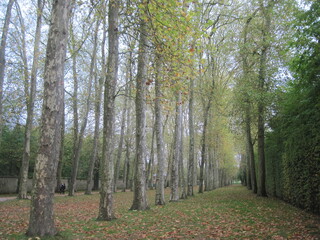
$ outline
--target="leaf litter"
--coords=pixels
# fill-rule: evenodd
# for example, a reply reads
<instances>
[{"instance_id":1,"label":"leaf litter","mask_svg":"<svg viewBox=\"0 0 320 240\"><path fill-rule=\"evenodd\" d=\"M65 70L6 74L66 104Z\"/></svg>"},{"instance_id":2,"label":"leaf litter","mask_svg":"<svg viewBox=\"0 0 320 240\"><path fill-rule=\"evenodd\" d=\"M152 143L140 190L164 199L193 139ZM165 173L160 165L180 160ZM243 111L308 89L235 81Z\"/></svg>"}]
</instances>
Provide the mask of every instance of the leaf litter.
<instances>
[{"instance_id":1,"label":"leaf litter","mask_svg":"<svg viewBox=\"0 0 320 240\"><path fill-rule=\"evenodd\" d=\"M240 185L236 185L201 194L197 194L193 197L177 202L169 203L170 189L166 189L166 206L155 206L153 203L155 191L148 191L148 199L151 209L143 212L135 211L129 211L132 201L132 192L118 193L114 194L116 220L109 222L96 221L99 204L99 194L87 195L79 195L75 197L55 197L55 214L56 224L61 234L54 239L188 239L272 239L276 240L283 239L296 239L315 240L320 239L320 224L319 217L291 206L279 200L271 198L262 198L258 197ZM30 201L20 200L12 200L0 203L0 239L29 239L24 235L28 226Z\"/></svg>"}]
</instances>

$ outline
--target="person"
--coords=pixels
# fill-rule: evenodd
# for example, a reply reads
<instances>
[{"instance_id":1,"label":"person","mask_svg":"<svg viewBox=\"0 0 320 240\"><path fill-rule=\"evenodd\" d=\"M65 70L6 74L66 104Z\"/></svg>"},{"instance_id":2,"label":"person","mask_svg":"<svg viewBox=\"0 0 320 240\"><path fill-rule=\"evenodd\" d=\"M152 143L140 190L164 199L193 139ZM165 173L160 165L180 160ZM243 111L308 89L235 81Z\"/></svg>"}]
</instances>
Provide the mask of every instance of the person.
<instances>
[{"instance_id":1,"label":"person","mask_svg":"<svg viewBox=\"0 0 320 240\"><path fill-rule=\"evenodd\" d=\"M65 192L66 187L64 183L62 183L60 187L60 193L62 194L66 193Z\"/></svg>"}]
</instances>

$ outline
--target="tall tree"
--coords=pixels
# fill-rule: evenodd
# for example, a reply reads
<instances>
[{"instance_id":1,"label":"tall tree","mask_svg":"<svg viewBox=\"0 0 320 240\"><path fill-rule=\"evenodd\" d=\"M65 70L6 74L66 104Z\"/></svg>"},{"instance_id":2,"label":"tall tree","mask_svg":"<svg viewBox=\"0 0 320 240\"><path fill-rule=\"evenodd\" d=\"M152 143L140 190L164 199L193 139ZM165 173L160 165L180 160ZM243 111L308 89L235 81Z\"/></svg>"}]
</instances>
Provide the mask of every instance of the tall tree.
<instances>
[{"instance_id":1,"label":"tall tree","mask_svg":"<svg viewBox=\"0 0 320 240\"><path fill-rule=\"evenodd\" d=\"M200 180L199 189L198 193L203 193L204 191L204 169L206 161L206 157L207 143L206 143L208 123L210 110L214 92L214 86L215 82L213 77L212 84L209 90L208 102L206 103L204 103L203 122L202 136L201 141L201 156L200 171L199 182Z\"/></svg>"},{"instance_id":2,"label":"tall tree","mask_svg":"<svg viewBox=\"0 0 320 240\"><path fill-rule=\"evenodd\" d=\"M190 88L189 93L190 91L189 98L189 111L188 115L189 123L189 149L188 170L187 180L188 184L187 191L187 196L192 196L194 195L193 190L194 182L194 178L195 166L194 168L195 162L195 148L194 119L194 91L194 80L191 76L190 83Z\"/></svg>"},{"instance_id":3,"label":"tall tree","mask_svg":"<svg viewBox=\"0 0 320 240\"><path fill-rule=\"evenodd\" d=\"M53 200L57 167L60 150L61 132L61 125L63 112L64 70L64 66L66 54L66 49L68 36L69 22L72 6L72 1L57 0L53 2L50 27L47 46L45 67L44 74L44 97L41 121L41 127L40 146L36 161L30 214L29 225L27 235L32 236L52 236L58 233L54 223L53 206Z\"/></svg>"},{"instance_id":4,"label":"tall tree","mask_svg":"<svg viewBox=\"0 0 320 240\"><path fill-rule=\"evenodd\" d=\"M134 178L134 197L132 205L130 209L133 210L145 210L149 208L147 200L146 191L146 168L145 164L146 150L146 91L147 69L148 62L147 43L147 38L148 34L147 29L147 23L143 18L144 10L142 9L140 13L141 14L140 19L139 45L138 66L136 80L136 100L135 98L136 106L136 150ZM149 5L146 1L142 0L141 3L143 5Z\"/></svg>"},{"instance_id":5,"label":"tall tree","mask_svg":"<svg viewBox=\"0 0 320 240\"><path fill-rule=\"evenodd\" d=\"M101 103L102 98L103 82L106 75L105 50L106 37L107 33L106 13L106 3L104 0L101 5L102 25L103 25L102 29L103 29L101 45L102 70L101 76L99 78L95 77L95 91L94 110L95 118L94 116L95 121L93 147L93 153L90 160L87 179L87 185L86 189L85 194L91 194L92 190L92 183L94 175L94 169L98 159L99 146L100 128Z\"/></svg>"},{"instance_id":6,"label":"tall tree","mask_svg":"<svg viewBox=\"0 0 320 240\"><path fill-rule=\"evenodd\" d=\"M131 83L133 79L132 67L133 63L133 54L131 50L128 57L127 70L127 82L128 94L127 98L128 98L127 102L128 106L127 106L126 127L125 148L126 148L125 152L126 152L125 156L124 167L124 176L123 180L124 184L124 187L123 192L124 190L125 192L129 185L130 165L131 167L130 160L130 156L131 148L130 150L131 144L131 109L131 101L130 101L132 85Z\"/></svg>"},{"instance_id":7,"label":"tall tree","mask_svg":"<svg viewBox=\"0 0 320 240\"><path fill-rule=\"evenodd\" d=\"M170 201L178 201L180 197L179 194L179 172L180 150L182 146L181 143L182 120L181 122L182 116L182 105L181 92L182 91L178 90L176 96L176 103L175 120L174 141L174 146L172 162L171 175L171 188Z\"/></svg>"},{"instance_id":8,"label":"tall tree","mask_svg":"<svg viewBox=\"0 0 320 240\"><path fill-rule=\"evenodd\" d=\"M244 96L244 114L245 128L247 160L248 176L248 180L250 175L250 181L248 181L248 187L255 193L257 193L257 188L256 167L254 152L254 149L251 131L251 126L252 122L251 117L251 112L252 104L249 96L248 91L242 91ZM249 26L256 14L257 14L257 9L248 18L245 23L243 34L243 43L241 47L242 68L243 72L243 81L249 81L251 77L249 72L251 71L249 61L249 56L251 53L248 48L248 36Z\"/></svg>"},{"instance_id":9,"label":"tall tree","mask_svg":"<svg viewBox=\"0 0 320 240\"><path fill-rule=\"evenodd\" d=\"M94 32L94 36L93 51L91 60L90 65L90 69L88 83L87 97L85 102L84 111L82 118L83 119L81 123L80 132L78 132L78 110L77 103L78 99L77 94L77 90L75 90L78 86L78 83L76 67L76 56L77 55L73 54L73 66L74 84L74 94L73 98L74 112L74 138L75 138L72 169L71 175L71 179L69 187L69 196L73 196L76 189L76 182L79 165L81 151L83 143L85 130L87 125L88 120L88 116L90 109L90 102L92 91L92 83L94 78L94 74L96 61L98 38L99 21L97 19Z\"/></svg>"},{"instance_id":10,"label":"tall tree","mask_svg":"<svg viewBox=\"0 0 320 240\"><path fill-rule=\"evenodd\" d=\"M104 120L103 143L103 154L101 164L101 178L100 201L99 207L98 220L111 220L115 218L114 212L113 199L114 170L113 163L113 149L115 111L115 101L118 72L119 42L119 19L119 1L113 0L109 0L108 25L108 50L107 71L105 83L104 102Z\"/></svg>"},{"instance_id":11,"label":"tall tree","mask_svg":"<svg viewBox=\"0 0 320 240\"><path fill-rule=\"evenodd\" d=\"M23 199L27 199L27 185L30 155L30 151L31 133L33 125L34 106L36 95L36 87L37 77L39 52L39 48L41 37L42 13L44 5L43 0L37 0L37 19L35 37L33 55L33 60L31 72L30 85L28 80L29 79L25 79L28 83L27 85L31 87L26 89L27 105L27 116L25 132L24 150L21 167L20 169L19 188L18 198Z\"/></svg>"},{"instance_id":12,"label":"tall tree","mask_svg":"<svg viewBox=\"0 0 320 240\"><path fill-rule=\"evenodd\" d=\"M2 134L3 116L3 102L2 104L3 96L3 88L5 73L5 64L6 66L5 53L6 49L7 39L9 28L12 7L15 0L9 0L7 6L7 8L4 23L1 40L0 51L0 137Z\"/></svg>"},{"instance_id":13,"label":"tall tree","mask_svg":"<svg viewBox=\"0 0 320 240\"><path fill-rule=\"evenodd\" d=\"M260 196L267 196L266 188L265 155L265 103L264 99L266 85L267 75L267 55L270 48L270 40L271 16L270 16L274 1L267 1L267 5L266 7L264 1L260 0L259 3L263 19L262 34L262 46L260 56L259 68L258 83L258 88L261 95L258 101L258 152L259 170L259 174L258 189L257 194Z\"/></svg>"},{"instance_id":14,"label":"tall tree","mask_svg":"<svg viewBox=\"0 0 320 240\"><path fill-rule=\"evenodd\" d=\"M164 171L165 165L164 167L165 162L164 147L163 130L162 123L162 108L161 101L162 97L161 88L162 83L160 78L161 68L161 58L159 54L156 55L156 65L155 88L155 129L156 133L157 155L157 160L158 162L156 180L156 188L155 205L165 205L164 188Z\"/></svg>"},{"instance_id":15,"label":"tall tree","mask_svg":"<svg viewBox=\"0 0 320 240\"><path fill-rule=\"evenodd\" d=\"M127 105L128 99L127 94L128 96L128 91L129 87L128 83L126 83L125 92L125 98L124 107L122 111L121 124L120 132L120 136L118 148L117 153L116 163L114 175L114 192L116 192L117 188L117 182L119 177L120 165L123 148L124 137L126 120Z\"/></svg>"}]
</instances>

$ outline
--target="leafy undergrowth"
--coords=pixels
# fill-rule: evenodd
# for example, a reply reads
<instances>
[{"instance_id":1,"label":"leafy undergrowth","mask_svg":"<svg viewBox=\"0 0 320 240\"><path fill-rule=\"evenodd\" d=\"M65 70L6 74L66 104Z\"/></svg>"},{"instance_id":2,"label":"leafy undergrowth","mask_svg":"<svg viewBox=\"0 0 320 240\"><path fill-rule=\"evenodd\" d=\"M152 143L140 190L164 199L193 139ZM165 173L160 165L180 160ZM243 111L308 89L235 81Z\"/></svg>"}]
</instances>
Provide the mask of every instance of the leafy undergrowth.
<instances>
[{"instance_id":1,"label":"leafy undergrowth","mask_svg":"<svg viewBox=\"0 0 320 240\"><path fill-rule=\"evenodd\" d=\"M154 206L154 191L148 191L148 198L151 208L147 211L128 211L132 202L133 194L129 192L115 194L116 220L110 222L96 221L99 202L99 195L82 195L74 197L55 197L55 206L56 224L60 231L59 235L53 238L43 238L47 239L306 239L320 239L320 228L319 217L308 213L275 199L257 197L242 186L236 185L196 195L188 199L170 203L168 201L169 189L166 190L168 203L164 206ZM22 200L12 200L0 203L0 239L29 239L24 236L28 223L30 201Z\"/></svg>"}]
</instances>

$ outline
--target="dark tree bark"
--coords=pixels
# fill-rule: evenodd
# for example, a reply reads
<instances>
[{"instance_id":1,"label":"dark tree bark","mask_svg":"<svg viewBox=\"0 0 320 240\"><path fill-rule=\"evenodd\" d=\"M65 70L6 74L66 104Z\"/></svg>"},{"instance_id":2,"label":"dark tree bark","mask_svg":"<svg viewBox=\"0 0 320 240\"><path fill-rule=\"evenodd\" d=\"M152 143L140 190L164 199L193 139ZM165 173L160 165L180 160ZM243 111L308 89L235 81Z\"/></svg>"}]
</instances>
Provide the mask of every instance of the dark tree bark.
<instances>
[{"instance_id":1,"label":"dark tree bark","mask_svg":"<svg viewBox=\"0 0 320 240\"><path fill-rule=\"evenodd\" d=\"M247 183L248 189L252 189L253 193L257 193L257 185L256 170L254 152L254 148L251 133L251 126L252 122L251 117L251 106L249 96L245 92L244 111L245 125L246 147L247 162L248 174L248 181ZM249 70L248 51L247 47L248 35L248 31L249 25L253 18L257 14L257 9L247 20L243 32L243 47L241 55L242 59L242 66L243 70L244 78L245 79L249 78Z\"/></svg>"},{"instance_id":2,"label":"dark tree bark","mask_svg":"<svg viewBox=\"0 0 320 240\"><path fill-rule=\"evenodd\" d=\"M250 169L251 187L253 193L257 193L257 184L255 160L254 152L254 148L252 140L251 131L251 123L250 110L249 106L246 106L245 113L245 119L246 117L245 124L246 137L247 153L247 157L249 160L248 159ZM247 105L250 103L246 103Z\"/></svg>"},{"instance_id":3,"label":"dark tree bark","mask_svg":"<svg viewBox=\"0 0 320 240\"><path fill-rule=\"evenodd\" d=\"M265 86L267 76L266 72L267 64L267 56L270 46L269 39L270 35L271 21L270 11L275 3L275 1L268 1L268 4L265 8L263 1L261 0L259 1L261 10L264 20L264 25L262 29L262 47L260 57L260 61L258 81L258 88L261 94L260 98L258 102L258 152L259 170L258 193L257 191L258 196L266 197L267 195L266 189L265 154L265 133L265 105L264 96L266 91Z\"/></svg>"},{"instance_id":4,"label":"dark tree bark","mask_svg":"<svg viewBox=\"0 0 320 240\"><path fill-rule=\"evenodd\" d=\"M67 39L68 39L69 20L73 1L57 0L53 3L47 48L44 75L44 98L41 122L41 126L40 145L38 154L36 160L33 188L29 224L27 235L32 236L52 236L56 234L57 230L54 223L53 206L53 200L57 168L60 150L61 132L61 125L63 113L62 105L63 107L64 66L66 54Z\"/></svg>"},{"instance_id":5,"label":"dark tree bark","mask_svg":"<svg viewBox=\"0 0 320 240\"><path fill-rule=\"evenodd\" d=\"M60 149L59 160L57 170L57 177L56 192L59 192L62 182L62 170L63 166L64 150L65 131L65 110L64 112L65 107L65 103L63 101L62 105L63 104L62 108L63 110L62 122L61 129L61 144ZM63 99L65 99L65 94L63 91Z\"/></svg>"}]
</instances>

